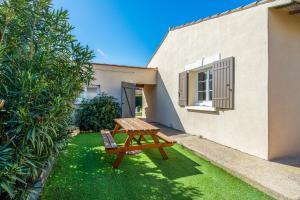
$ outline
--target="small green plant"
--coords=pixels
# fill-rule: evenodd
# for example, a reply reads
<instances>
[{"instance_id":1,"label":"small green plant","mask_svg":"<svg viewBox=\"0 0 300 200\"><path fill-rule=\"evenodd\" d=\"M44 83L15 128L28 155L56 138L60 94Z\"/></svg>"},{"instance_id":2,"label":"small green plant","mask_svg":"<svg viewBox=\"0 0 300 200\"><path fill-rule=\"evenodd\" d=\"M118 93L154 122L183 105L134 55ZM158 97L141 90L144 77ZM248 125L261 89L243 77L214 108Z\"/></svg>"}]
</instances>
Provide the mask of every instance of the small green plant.
<instances>
[{"instance_id":1,"label":"small green plant","mask_svg":"<svg viewBox=\"0 0 300 200\"><path fill-rule=\"evenodd\" d=\"M76 123L78 127L79 125L80 130L86 131L88 130L99 131L102 129L113 129L114 125L114 123L113 119L120 117L120 106L119 104L114 97L105 95L104 93L99 96L97 96L90 100L88 99L84 99L80 107L77 111L76 116Z\"/></svg>"}]
</instances>

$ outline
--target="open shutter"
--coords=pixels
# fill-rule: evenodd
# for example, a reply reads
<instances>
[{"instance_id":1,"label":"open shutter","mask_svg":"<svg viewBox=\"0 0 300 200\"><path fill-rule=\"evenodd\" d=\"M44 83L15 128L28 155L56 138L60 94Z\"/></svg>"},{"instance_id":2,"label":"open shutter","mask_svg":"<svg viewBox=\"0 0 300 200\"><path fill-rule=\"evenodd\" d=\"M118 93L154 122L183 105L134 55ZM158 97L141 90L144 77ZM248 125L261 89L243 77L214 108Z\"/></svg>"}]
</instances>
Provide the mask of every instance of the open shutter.
<instances>
[{"instance_id":1,"label":"open shutter","mask_svg":"<svg viewBox=\"0 0 300 200\"><path fill-rule=\"evenodd\" d=\"M212 98L213 102L213 107L217 108L226 109L233 109L234 107L234 57L229 57L215 62L213 66L213 94Z\"/></svg>"},{"instance_id":2,"label":"open shutter","mask_svg":"<svg viewBox=\"0 0 300 200\"><path fill-rule=\"evenodd\" d=\"M121 85L121 96L122 106L121 104L122 110L122 116L123 118L130 117L135 117L135 96L136 84L132 83L122 82Z\"/></svg>"},{"instance_id":3,"label":"open shutter","mask_svg":"<svg viewBox=\"0 0 300 200\"><path fill-rule=\"evenodd\" d=\"M179 73L179 81L178 98L178 102L179 106L187 106L188 104L188 73L186 70L185 72Z\"/></svg>"}]
</instances>

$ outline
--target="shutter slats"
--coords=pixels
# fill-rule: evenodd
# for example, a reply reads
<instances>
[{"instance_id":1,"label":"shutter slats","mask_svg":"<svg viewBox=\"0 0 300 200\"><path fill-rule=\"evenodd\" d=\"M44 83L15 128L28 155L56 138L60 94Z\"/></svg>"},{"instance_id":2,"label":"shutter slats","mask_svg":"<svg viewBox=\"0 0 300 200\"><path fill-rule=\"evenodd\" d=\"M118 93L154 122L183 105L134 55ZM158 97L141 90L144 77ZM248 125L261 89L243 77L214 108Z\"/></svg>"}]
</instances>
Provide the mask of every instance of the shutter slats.
<instances>
[{"instance_id":1,"label":"shutter slats","mask_svg":"<svg viewBox=\"0 0 300 200\"><path fill-rule=\"evenodd\" d=\"M233 109L234 103L234 57L229 57L231 58L226 58L221 60L214 63L213 68L213 106L217 108L226 109Z\"/></svg>"},{"instance_id":2,"label":"shutter slats","mask_svg":"<svg viewBox=\"0 0 300 200\"><path fill-rule=\"evenodd\" d=\"M225 72L226 79L226 83L228 83L230 79L230 71L227 67L226 70L226 74ZM230 107L230 105L229 101L226 101L226 107ZM229 90L226 90L226 97L230 96L229 95Z\"/></svg>"},{"instance_id":3,"label":"shutter slats","mask_svg":"<svg viewBox=\"0 0 300 200\"><path fill-rule=\"evenodd\" d=\"M234 107L234 75L235 71L234 73L235 61L233 57L230 62L231 66L230 70L231 68L230 77L231 77L230 80L229 85L230 83L229 87L229 91L231 96L231 101L229 101L229 107L233 109Z\"/></svg>"},{"instance_id":4,"label":"shutter slats","mask_svg":"<svg viewBox=\"0 0 300 200\"><path fill-rule=\"evenodd\" d=\"M179 106L187 106L188 104L188 73L186 70L185 72L179 73L179 81L178 98L178 102Z\"/></svg>"},{"instance_id":5,"label":"shutter slats","mask_svg":"<svg viewBox=\"0 0 300 200\"><path fill-rule=\"evenodd\" d=\"M221 67L219 71L220 73L220 83L223 83L224 82L223 79L224 66L223 68L224 64L225 63L221 63ZM220 87L221 93L220 91L220 96L223 97L224 97L223 91L224 89L224 87ZM221 102L220 103L221 107L223 107L223 99L220 99Z\"/></svg>"}]
</instances>

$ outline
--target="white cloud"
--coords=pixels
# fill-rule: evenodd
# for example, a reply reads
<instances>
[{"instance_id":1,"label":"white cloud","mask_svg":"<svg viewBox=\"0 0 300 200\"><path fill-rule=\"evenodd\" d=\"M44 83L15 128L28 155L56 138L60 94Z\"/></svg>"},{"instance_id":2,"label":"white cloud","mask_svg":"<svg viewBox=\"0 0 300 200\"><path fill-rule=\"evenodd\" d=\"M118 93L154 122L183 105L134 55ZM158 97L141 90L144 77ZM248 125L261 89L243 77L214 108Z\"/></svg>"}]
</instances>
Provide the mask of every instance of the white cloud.
<instances>
[{"instance_id":1,"label":"white cloud","mask_svg":"<svg viewBox=\"0 0 300 200\"><path fill-rule=\"evenodd\" d=\"M101 57L106 58L107 56L105 52L104 54L104 51L99 48L95 51L97 51Z\"/></svg>"}]
</instances>

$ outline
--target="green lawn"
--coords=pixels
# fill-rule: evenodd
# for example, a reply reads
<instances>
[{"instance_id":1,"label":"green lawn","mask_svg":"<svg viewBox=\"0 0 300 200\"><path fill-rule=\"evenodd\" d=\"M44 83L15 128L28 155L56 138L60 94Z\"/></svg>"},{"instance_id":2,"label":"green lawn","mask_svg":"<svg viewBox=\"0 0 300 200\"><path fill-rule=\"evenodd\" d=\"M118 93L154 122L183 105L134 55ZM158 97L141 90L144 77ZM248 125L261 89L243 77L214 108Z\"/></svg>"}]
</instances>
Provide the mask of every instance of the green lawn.
<instances>
[{"instance_id":1,"label":"green lawn","mask_svg":"<svg viewBox=\"0 0 300 200\"><path fill-rule=\"evenodd\" d=\"M173 147L166 150L169 156L169 160L162 160L158 150L148 150L143 153L132 156L126 156L119 169L113 170L111 167L115 157L106 154L102 145L99 134L94 133L90 134L81 134L73 138L65 151L61 153L55 166L47 182L42 195L42 199L55 200L53 199L65 200L70 199L74 200L78 199L83 200L95 199L100 200L141 200L168 199L172 200L205 199L271 199L270 197L238 179L230 175L223 170L213 165L209 162L201 158L179 145ZM117 134L116 141L122 141L123 137Z\"/></svg>"},{"instance_id":2,"label":"green lawn","mask_svg":"<svg viewBox=\"0 0 300 200\"><path fill-rule=\"evenodd\" d=\"M136 112L135 115L137 117L142 117L142 112Z\"/></svg>"}]
</instances>

